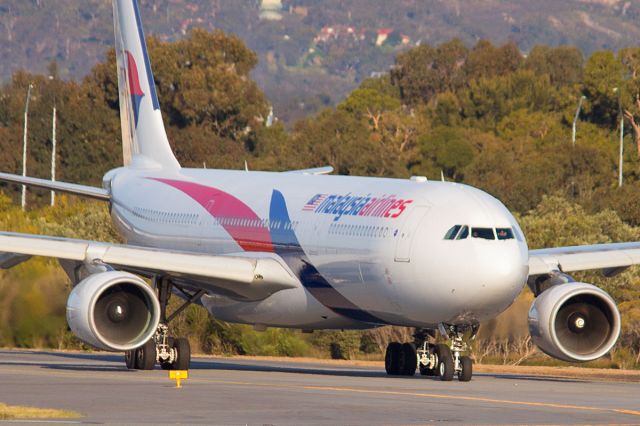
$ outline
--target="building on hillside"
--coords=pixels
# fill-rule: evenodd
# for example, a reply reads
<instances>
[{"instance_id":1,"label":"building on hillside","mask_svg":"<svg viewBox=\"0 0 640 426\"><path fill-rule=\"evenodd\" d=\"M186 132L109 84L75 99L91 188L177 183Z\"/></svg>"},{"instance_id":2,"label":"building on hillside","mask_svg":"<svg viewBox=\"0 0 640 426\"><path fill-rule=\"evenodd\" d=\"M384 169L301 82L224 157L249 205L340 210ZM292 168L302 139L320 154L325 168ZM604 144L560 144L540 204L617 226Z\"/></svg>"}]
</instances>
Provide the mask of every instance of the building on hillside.
<instances>
[{"instance_id":1,"label":"building on hillside","mask_svg":"<svg viewBox=\"0 0 640 426\"><path fill-rule=\"evenodd\" d=\"M389 36L394 30L391 28L381 28L377 30L377 34L376 43L375 41L376 46L382 46Z\"/></svg>"},{"instance_id":2,"label":"building on hillside","mask_svg":"<svg viewBox=\"0 0 640 426\"><path fill-rule=\"evenodd\" d=\"M261 2L259 18L262 20L282 20L282 15L281 13L282 9L282 4L281 0L262 0Z\"/></svg>"}]
</instances>

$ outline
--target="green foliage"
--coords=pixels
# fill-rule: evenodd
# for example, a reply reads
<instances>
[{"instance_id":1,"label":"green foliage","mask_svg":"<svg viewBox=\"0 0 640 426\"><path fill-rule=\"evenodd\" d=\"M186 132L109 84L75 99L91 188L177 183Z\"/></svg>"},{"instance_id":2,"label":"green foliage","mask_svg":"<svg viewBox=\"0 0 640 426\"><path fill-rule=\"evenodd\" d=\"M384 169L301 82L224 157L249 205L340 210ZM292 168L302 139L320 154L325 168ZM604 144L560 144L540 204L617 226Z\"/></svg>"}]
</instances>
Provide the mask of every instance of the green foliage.
<instances>
[{"instance_id":1,"label":"green foliage","mask_svg":"<svg viewBox=\"0 0 640 426\"><path fill-rule=\"evenodd\" d=\"M357 331L320 331L313 334L313 343L320 348L330 354L331 359L354 359L358 353L361 346L362 333Z\"/></svg>"},{"instance_id":2,"label":"green foliage","mask_svg":"<svg viewBox=\"0 0 640 426\"><path fill-rule=\"evenodd\" d=\"M561 46L554 48L542 45L536 45L530 51L526 59L526 68L531 69L538 75L548 75L550 79L551 83L559 87L566 86L572 86L580 83L583 76L583 67L584 59L582 53L578 48L570 46Z\"/></svg>"},{"instance_id":3,"label":"green foliage","mask_svg":"<svg viewBox=\"0 0 640 426\"><path fill-rule=\"evenodd\" d=\"M608 51L595 52L587 61L584 70L583 92L587 98L586 109L593 121L600 124L605 124L612 125L618 115L618 93L613 89L622 90L623 76L623 66L621 62L616 60L613 52Z\"/></svg>"},{"instance_id":4,"label":"green foliage","mask_svg":"<svg viewBox=\"0 0 640 426\"><path fill-rule=\"evenodd\" d=\"M406 104L428 103L436 94L449 90L454 90L462 84L461 66L465 61L469 51L460 40L455 39L449 42L433 47L427 44L423 44L405 53L398 55L396 67L391 71L392 82L398 86L402 99Z\"/></svg>"},{"instance_id":5,"label":"green foliage","mask_svg":"<svg viewBox=\"0 0 640 426\"><path fill-rule=\"evenodd\" d=\"M447 127L436 127L429 133L420 137L418 141L420 145L423 158L432 164L432 169L443 171L444 175L456 180L460 180L463 178L461 171L472 162L475 154L473 147L468 137L468 133L464 129Z\"/></svg>"},{"instance_id":6,"label":"green foliage","mask_svg":"<svg viewBox=\"0 0 640 426\"><path fill-rule=\"evenodd\" d=\"M397 177L420 174L439 179L441 170L448 179L467 183L488 191L520 215L531 248L602 242L640 240L640 179L639 160L633 151L624 157L625 184L617 189L617 126L621 106L625 113L626 151L631 140L640 146L639 108L636 100L640 90L640 49L595 53L585 61L577 48L536 46L525 59L512 43L498 47L485 40L468 49L459 39L435 46L424 44L398 55L394 69L384 77L367 79L335 108L331 109L333 86L301 108L323 109L288 128L278 121L266 128L267 100L251 77L258 58L237 37L198 29L178 43L151 39L149 45L169 137L179 161L185 166L240 169L246 160L250 169L280 170L330 165L340 174ZM60 180L97 184L105 171L120 164L118 104L114 57L112 51L81 84L20 72L0 88L0 171L21 171L22 113L28 84L33 83L30 116L29 175L49 175L51 109L55 104L58 111L59 175ZM325 332L305 335L285 330L255 331L248 326L227 324L210 318L202 308L189 307L172 326L177 335L189 335L194 349L209 353L268 355L318 355L348 359L381 350L399 330L389 328L365 332ZM51 260L33 260L10 271L0 271L0 345L62 347L81 347L64 329L65 277ZM56 208L38 207L48 201L48 191L29 191L29 206L37 206L25 214L11 204L9 197L0 196L0 228L8 230L118 242L104 204L80 203L59 196ZM633 269L605 282L594 272L575 274L578 279L599 284L620 301L625 325L621 342L632 351L617 350L613 362L625 366L639 350L637 330L640 275ZM323 60L345 61L334 66L354 66L349 54L355 46L333 46L340 52L318 51ZM499 352L519 351L511 329L506 327ZM576 146L571 144L571 128L580 95L588 96L577 121ZM511 318L497 320L490 327L498 331L500 324L518 324ZM5 192L15 199L18 187L8 185ZM303 81L314 72L311 65L298 77Z\"/></svg>"}]
</instances>

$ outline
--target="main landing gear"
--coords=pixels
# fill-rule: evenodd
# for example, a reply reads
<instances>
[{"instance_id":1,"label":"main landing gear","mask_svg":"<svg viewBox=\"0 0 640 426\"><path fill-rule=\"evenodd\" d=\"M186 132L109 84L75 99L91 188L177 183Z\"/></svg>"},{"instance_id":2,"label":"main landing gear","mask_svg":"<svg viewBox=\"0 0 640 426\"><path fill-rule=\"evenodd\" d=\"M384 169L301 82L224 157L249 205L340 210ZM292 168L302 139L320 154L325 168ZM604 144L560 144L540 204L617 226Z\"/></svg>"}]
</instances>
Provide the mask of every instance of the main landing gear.
<instances>
[{"instance_id":1,"label":"main landing gear","mask_svg":"<svg viewBox=\"0 0 640 426\"><path fill-rule=\"evenodd\" d=\"M189 341L185 338L175 338L169 335L168 323L191 304L196 301L204 294L204 290L191 294L167 279L158 279L156 283L161 310L160 317L160 323L154 337L138 348L125 352L125 362L128 369L152 370L157 362L165 370L188 370L190 365L191 353ZM166 313L168 301L172 293L172 288L179 290L184 296L187 301L168 317Z\"/></svg>"},{"instance_id":2,"label":"main landing gear","mask_svg":"<svg viewBox=\"0 0 640 426\"><path fill-rule=\"evenodd\" d=\"M456 375L459 381L471 381L473 365L471 357L460 354L468 351L468 346L463 338L466 331L470 329L472 339L476 334L479 326L474 324L470 326L441 325L439 329L441 334L450 340L450 345L429 343L429 340L436 338L435 330L425 329L417 329L414 335L414 343L405 343L391 342L387 348L385 358L385 369L388 375L413 376L418 369L423 376L437 376L443 381L451 381Z\"/></svg>"}]
</instances>

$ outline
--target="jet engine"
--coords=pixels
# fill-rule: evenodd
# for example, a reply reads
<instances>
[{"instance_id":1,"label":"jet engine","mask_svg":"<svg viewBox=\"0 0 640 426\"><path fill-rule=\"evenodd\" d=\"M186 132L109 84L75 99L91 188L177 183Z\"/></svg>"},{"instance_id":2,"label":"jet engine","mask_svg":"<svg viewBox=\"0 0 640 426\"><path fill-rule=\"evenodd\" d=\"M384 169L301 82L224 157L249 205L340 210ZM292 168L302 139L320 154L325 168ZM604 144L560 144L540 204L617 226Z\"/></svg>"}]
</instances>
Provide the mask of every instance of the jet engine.
<instances>
[{"instance_id":1,"label":"jet engine","mask_svg":"<svg viewBox=\"0 0 640 426\"><path fill-rule=\"evenodd\" d=\"M68 299L66 311L68 324L77 337L83 341L103 350L118 351L126 351L139 347L150 339L156 331L160 320L160 307L156 296L151 288L139 277L129 273L120 271L108 271L93 274L84 279L74 287Z\"/></svg>"},{"instance_id":2,"label":"jet engine","mask_svg":"<svg viewBox=\"0 0 640 426\"><path fill-rule=\"evenodd\" d=\"M614 345L618 338L621 326L620 314L614 301L606 292L591 284L574 282L553 286L540 294L531 305L528 316L529 331L535 344L546 354L568 362L582 362L594 360L606 354Z\"/></svg>"}]
</instances>

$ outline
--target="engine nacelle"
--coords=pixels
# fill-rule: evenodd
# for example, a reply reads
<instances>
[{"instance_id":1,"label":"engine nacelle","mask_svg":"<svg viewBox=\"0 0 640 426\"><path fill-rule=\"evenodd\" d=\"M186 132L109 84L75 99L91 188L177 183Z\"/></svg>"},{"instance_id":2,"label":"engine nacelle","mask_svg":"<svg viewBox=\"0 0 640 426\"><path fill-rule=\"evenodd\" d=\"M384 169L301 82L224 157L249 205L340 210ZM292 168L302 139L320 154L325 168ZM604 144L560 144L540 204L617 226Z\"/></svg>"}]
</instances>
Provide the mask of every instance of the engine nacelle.
<instances>
[{"instance_id":1,"label":"engine nacelle","mask_svg":"<svg viewBox=\"0 0 640 426\"><path fill-rule=\"evenodd\" d=\"M594 360L606 354L615 344L620 333L621 326L620 314L614 301L606 292L591 284L575 282L553 286L541 293L535 300L530 308L528 317L529 331L535 344L544 352L549 355L568 362L582 362Z\"/></svg>"},{"instance_id":2,"label":"engine nacelle","mask_svg":"<svg viewBox=\"0 0 640 426\"><path fill-rule=\"evenodd\" d=\"M150 339L156 331L160 320L160 307L156 296L151 288L139 277L129 273L120 271L109 271L90 275L74 287L67 301L67 321L74 334L83 341L101 349L113 351L126 351L139 347Z\"/></svg>"}]
</instances>

